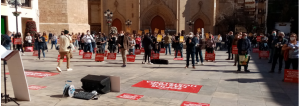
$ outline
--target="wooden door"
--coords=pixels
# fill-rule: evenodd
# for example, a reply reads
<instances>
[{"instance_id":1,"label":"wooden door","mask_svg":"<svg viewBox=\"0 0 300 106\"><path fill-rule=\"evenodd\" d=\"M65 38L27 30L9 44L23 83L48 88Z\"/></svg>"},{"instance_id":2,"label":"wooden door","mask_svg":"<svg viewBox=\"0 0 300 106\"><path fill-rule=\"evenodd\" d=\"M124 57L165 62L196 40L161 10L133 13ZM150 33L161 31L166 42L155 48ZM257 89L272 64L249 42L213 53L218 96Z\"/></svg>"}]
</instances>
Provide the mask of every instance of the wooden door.
<instances>
[{"instance_id":1,"label":"wooden door","mask_svg":"<svg viewBox=\"0 0 300 106\"><path fill-rule=\"evenodd\" d=\"M151 29L152 33L154 33L154 29L157 28L159 29L159 34L161 30L165 30L165 22L162 17L158 16L156 16L152 19L151 24Z\"/></svg>"}]
</instances>

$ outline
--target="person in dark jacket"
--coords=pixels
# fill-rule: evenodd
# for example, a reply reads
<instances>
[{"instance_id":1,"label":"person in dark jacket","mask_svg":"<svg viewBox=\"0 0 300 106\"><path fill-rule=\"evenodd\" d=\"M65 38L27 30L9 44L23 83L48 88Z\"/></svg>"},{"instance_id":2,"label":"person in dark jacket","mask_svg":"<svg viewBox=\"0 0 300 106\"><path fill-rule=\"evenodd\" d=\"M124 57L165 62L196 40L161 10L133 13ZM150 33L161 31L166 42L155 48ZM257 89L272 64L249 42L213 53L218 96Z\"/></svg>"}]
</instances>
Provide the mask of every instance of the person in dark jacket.
<instances>
[{"instance_id":1,"label":"person in dark jacket","mask_svg":"<svg viewBox=\"0 0 300 106\"><path fill-rule=\"evenodd\" d=\"M160 46L158 41L157 40L157 34L154 34L151 38L153 42L152 46L153 48L154 53L159 53L160 51Z\"/></svg>"},{"instance_id":2,"label":"person in dark jacket","mask_svg":"<svg viewBox=\"0 0 300 106\"><path fill-rule=\"evenodd\" d=\"M277 35L275 29L273 32L272 30L272 35L268 36L268 42L270 55L269 58L269 62L267 63L271 63L273 59L272 57L274 57L274 48L272 44L272 43L276 38Z\"/></svg>"},{"instance_id":3,"label":"person in dark jacket","mask_svg":"<svg viewBox=\"0 0 300 106\"><path fill-rule=\"evenodd\" d=\"M108 48L110 52L111 53L115 53L116 47L115 43L116 45L116 39L115 34L112 34L111 38L108 40Z\"/></svg>"},{"instance_id":4,"label":"person in dark jacket","mask_svg":"<svg viewBox=\"0 0 300 106\"><path fill-rule=\"evenodd\" d=\"M45 58L45 54L44 50L46 50L45 45L46 47L45 42L46 42L44 36L43 38L42 34L39 33L39 37L37 38L37 42L38 42L37 46L38 50L37 48L38 52L38 57L40 60L40 52L41 50L43 54L43 58Z\"/></svg>"},{"instance_id":5,"label":"person in dark jacket","mask_svg":"<svg viewBox=\"0 0 300 106\"><path fill-rule=\"evenodd\" d=\"M10 36L11 38L12 33L9 31L8 30L7 34L3 35L1 35L1 45L8 50L11 50L11 41L12 43Z\"/></svg>"},{"instance_id":6,"label":"person in dark jacket","mask_svg":"<svg viewBox=\"0 0 300 106\"><path fill-rule=\"evenodd\" d=\"M174 39L175 44L174 48L175 46L175 58L177 58L178 50L180 52L181 56L182 59L183 57L183 53L182 52L183 46L183 42L185 41L181 42L180 41L180 34L179 32L177 36L175 36L175 41Z\"/></svg>"},{"instance_id":7,"label":"person in dark jacket","mask_svg":"<svg viewBox=\"0 0 300 106\"><path fill-rule=\"evenodd\" d=\"M21 40L21 44L16 44L16 48L19 52L21 49L22 55L26 55L24 54L23 45L22 41ZM22 36L20 32L19 32L14 36L18 39L22 39Z\"/></svg>"},{"instance_id":8,"label":"person in dark jacket","mask_svg":"<svg viewBox=\"0 0 300 106\"><path fill-rule=\"evenodd\" d=\"M148 64L152 64L150 61L151 52L152 46L150 46L154 43L153 42L149 36L148 32L144 37L142 42L144 46L145 54L144 52L144 57L145 63L143 60L142 64L145 64L147 61L148 59Z\"/></svg>"},{"instance_id":9,"label":"person in dark jacket","mask_svg":"<svg viewBox=\"0 0 300 106\"><path fill-rule=\"evenodd\" d=\"M105 41L103 35L101 34L99 34L95 41L97 49L96 53L100 53L101 54L105 53L105 49L103 45L104 45Z\"/></svg>"},{"instance_id":10,"label":"person in dark jacket","mask_svg":"<svg viewBox=\"0 0 300 106\"><path fill-rule=\"evenodd\" d=\"M228 50L228 59L225 60L230 60L230 57L232 61L233 59L233 55L231 49L232 51L232 43L234 38L233 33L234 32L230 31L228 37L227 38L228 42L227 40Z\"/></svg>"},{"instance_id":11,"label":"person in dark jacket","mask_svg":"<svg viewBox=\"0 0 300 106\"><path fill-rule=\"evenodd\" d=\"M195 51L196 53L195 45L197 44L196 42L196 38L194 36L193 32L190 32L190 34L186 40L187 41L186 44L187 48L186 46L186 55L187 53L186 59L187 57L186 62L186 67L184 68L188 68L189 66L189 60L191 56L192 60L192 64L194 69L195 69Z\"/></svg>"},{"instance_id":12,"label":"person in dark jacket","mask_svg":"<svg viewBox=\"0 0 300 106\"><path fill-rule=\"evenodd\" d=\"M238 42L237 46L238 50L238 54L241 55L248 55L250 52L251 47L251 43L249 39L247 39L247 34L245 33L242 34L242 39L239 39ZM248 69L248 64L243 66L245 67L244 68L245 72L250 72ZM238 63L238 70L236 71L241 71L241 66L239 61Z\"/></svg>"},{"instance_id":13,"label":"person in dark jacket","mask_svg":"<svg viewBox=\"0 0 300 106\"><path fill-rule=\"evenodd\" d=\"M274 51L272 52L274 53L272 67L271 66L271 71L268 72L270 73L274 73L274 71L277 61L278 58L279 60L279 67L278 72L280 75L282 67L283 55L282 50L282 46L288 43L288 40L283 37L285 36L283 32L280 32L278 36L278 38L273 41L272 45L270 45Z\"/></svg>"}]
</instances>

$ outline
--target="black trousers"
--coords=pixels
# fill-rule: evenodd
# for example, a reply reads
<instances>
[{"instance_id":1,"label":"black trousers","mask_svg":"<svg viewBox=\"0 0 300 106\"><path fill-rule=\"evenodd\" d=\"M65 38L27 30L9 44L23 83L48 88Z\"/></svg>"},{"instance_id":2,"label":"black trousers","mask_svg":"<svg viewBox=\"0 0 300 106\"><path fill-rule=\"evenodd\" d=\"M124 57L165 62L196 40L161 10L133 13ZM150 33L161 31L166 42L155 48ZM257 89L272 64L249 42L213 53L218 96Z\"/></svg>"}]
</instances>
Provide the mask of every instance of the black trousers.
<instances>
[{"instance_id":1,"label":"black trousers","mask_svg":"<svg viewBox=\"0 0 300 106\"><path fill-rule=\"evenodd\" d=\"M228 45L228 58L229 60L231 56L233 58L232 50L232 46L230 45Z\"/></svg>"},{"instance_id":2,"label":"black trousers","mask_svg":"<svg viewBox=\"0 0 300 106\"><path fill-rule=\"evenodd\" d=\"M22 44L17 44L16 47L18 51L21 49L21 52L24 53L23 49Z\"/></svg>"},{"instance_id":3,"label":"black trousers","mask_svg":"<svg viewBox=\"0 0 300 106\"><path fill-rule=\"evenodd\" d=\"M298 63L298 58L294 58L294 59L289 58L286 62L285 60L285 69L290 69L290 65L292 64L294 70L298 70L298 65L299 61Z\"/></svg>"},{"instance_id":4,"label":"black trousers","mask_svg":"<svg viewBox=\"0 0 300 106\"><path fill-rule=\"evenodd\" d=\"M213 48L211 48L207 47L206 50L207 53L213 53Z\"/></svg>"},{"instance_id":5,"label":"black trousers","mask_svg":"<svg viewBox=\"0 0 300 106\"><path fill-rule=\"evenodd\" d=\"M273 58L272 66L271 71L275 71L274 70L277 63L277 59L279 59L279 70L278 68L279 72L280 72L282 68L283 55L279 54L275 54Z\"/></svg>"},{"instance_id":6,"label":"black trousers","mask_svg":"<svg viewBox=\"0 0 300 106\"><path fill-rule=\"evenodd\" d=\"M148 62L150 62L151 53L151 49L145 49L144 57L145 63L148 59Z\"/></svg>"}]
</instances>

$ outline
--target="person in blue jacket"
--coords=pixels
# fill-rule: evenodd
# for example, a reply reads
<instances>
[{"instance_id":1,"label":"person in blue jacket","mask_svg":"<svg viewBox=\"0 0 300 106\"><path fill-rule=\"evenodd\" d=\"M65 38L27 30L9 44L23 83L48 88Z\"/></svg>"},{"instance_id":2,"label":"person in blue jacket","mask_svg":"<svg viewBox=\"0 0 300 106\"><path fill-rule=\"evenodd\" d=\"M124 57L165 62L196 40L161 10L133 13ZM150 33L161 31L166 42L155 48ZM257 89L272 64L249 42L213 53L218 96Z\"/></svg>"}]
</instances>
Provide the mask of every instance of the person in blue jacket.
<instances>
[{"instance_id":1,"label":"person in blue jacket","mask_svg":"<svg viewBox=\"0 0 300 106\"><path fill-rule=\"evenodd\" d=\"M238 42L237 46L238 50L238 54L241 55L248 55L250 52L251 47L251 43L249 39L247 39L247 33L243 33L242 35L242 39L239 39ZM245 72L250 72L248 69L248 62L245 66L244 64L244 68ZM239 61L238 63L238 70L236 71L241 71L241 66ZM249 60L248 61L249 63Z\"/></svg>"}]
</instances>

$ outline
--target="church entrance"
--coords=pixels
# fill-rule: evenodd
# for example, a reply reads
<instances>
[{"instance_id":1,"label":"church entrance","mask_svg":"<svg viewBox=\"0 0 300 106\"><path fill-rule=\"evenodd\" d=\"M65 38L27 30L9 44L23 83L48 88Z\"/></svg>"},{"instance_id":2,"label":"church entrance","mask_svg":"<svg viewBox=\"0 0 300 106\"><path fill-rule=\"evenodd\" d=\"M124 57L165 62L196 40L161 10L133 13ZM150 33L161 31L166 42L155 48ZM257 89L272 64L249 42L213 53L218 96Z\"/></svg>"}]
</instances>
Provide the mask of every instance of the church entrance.
<instances>
[{"instance_id":1,"label":"church entrance","mask_svg":"<svg viewBox=\"0 0 300 106\"><path fill-rule=\"evenodd\" d=\"M119 34L121 30L122 32L122 25L121 21L117 18L113 20L112 25L113 26L117 28L118 32Z\"/></svg>"},{"instance_id":2,"label":"church entrance","mask_svg":"<svg viewBox=\"0 0 300 106\"><path fill-rule=\"evenodd\" d=\"M160 33L161 30L165 30L165 22L162 17L161 17L157 15L157 16L154 17L151 22L151 30L153 34L156 27L157 28L159 29L159 31L158 33Z\"/></svg>"},{"instance_id":3,"label":"church entrance","mask_svg":"<svg viewBox=\"0 0 300 106\"><path fill-rule=\"evenodd\" d=\"M194 33L196 34L197 33L197 29L200 28L200 29L204 28L204 23L202 19L199 18L195 21L194 26Z\"/></svg>"}]
</instances>

